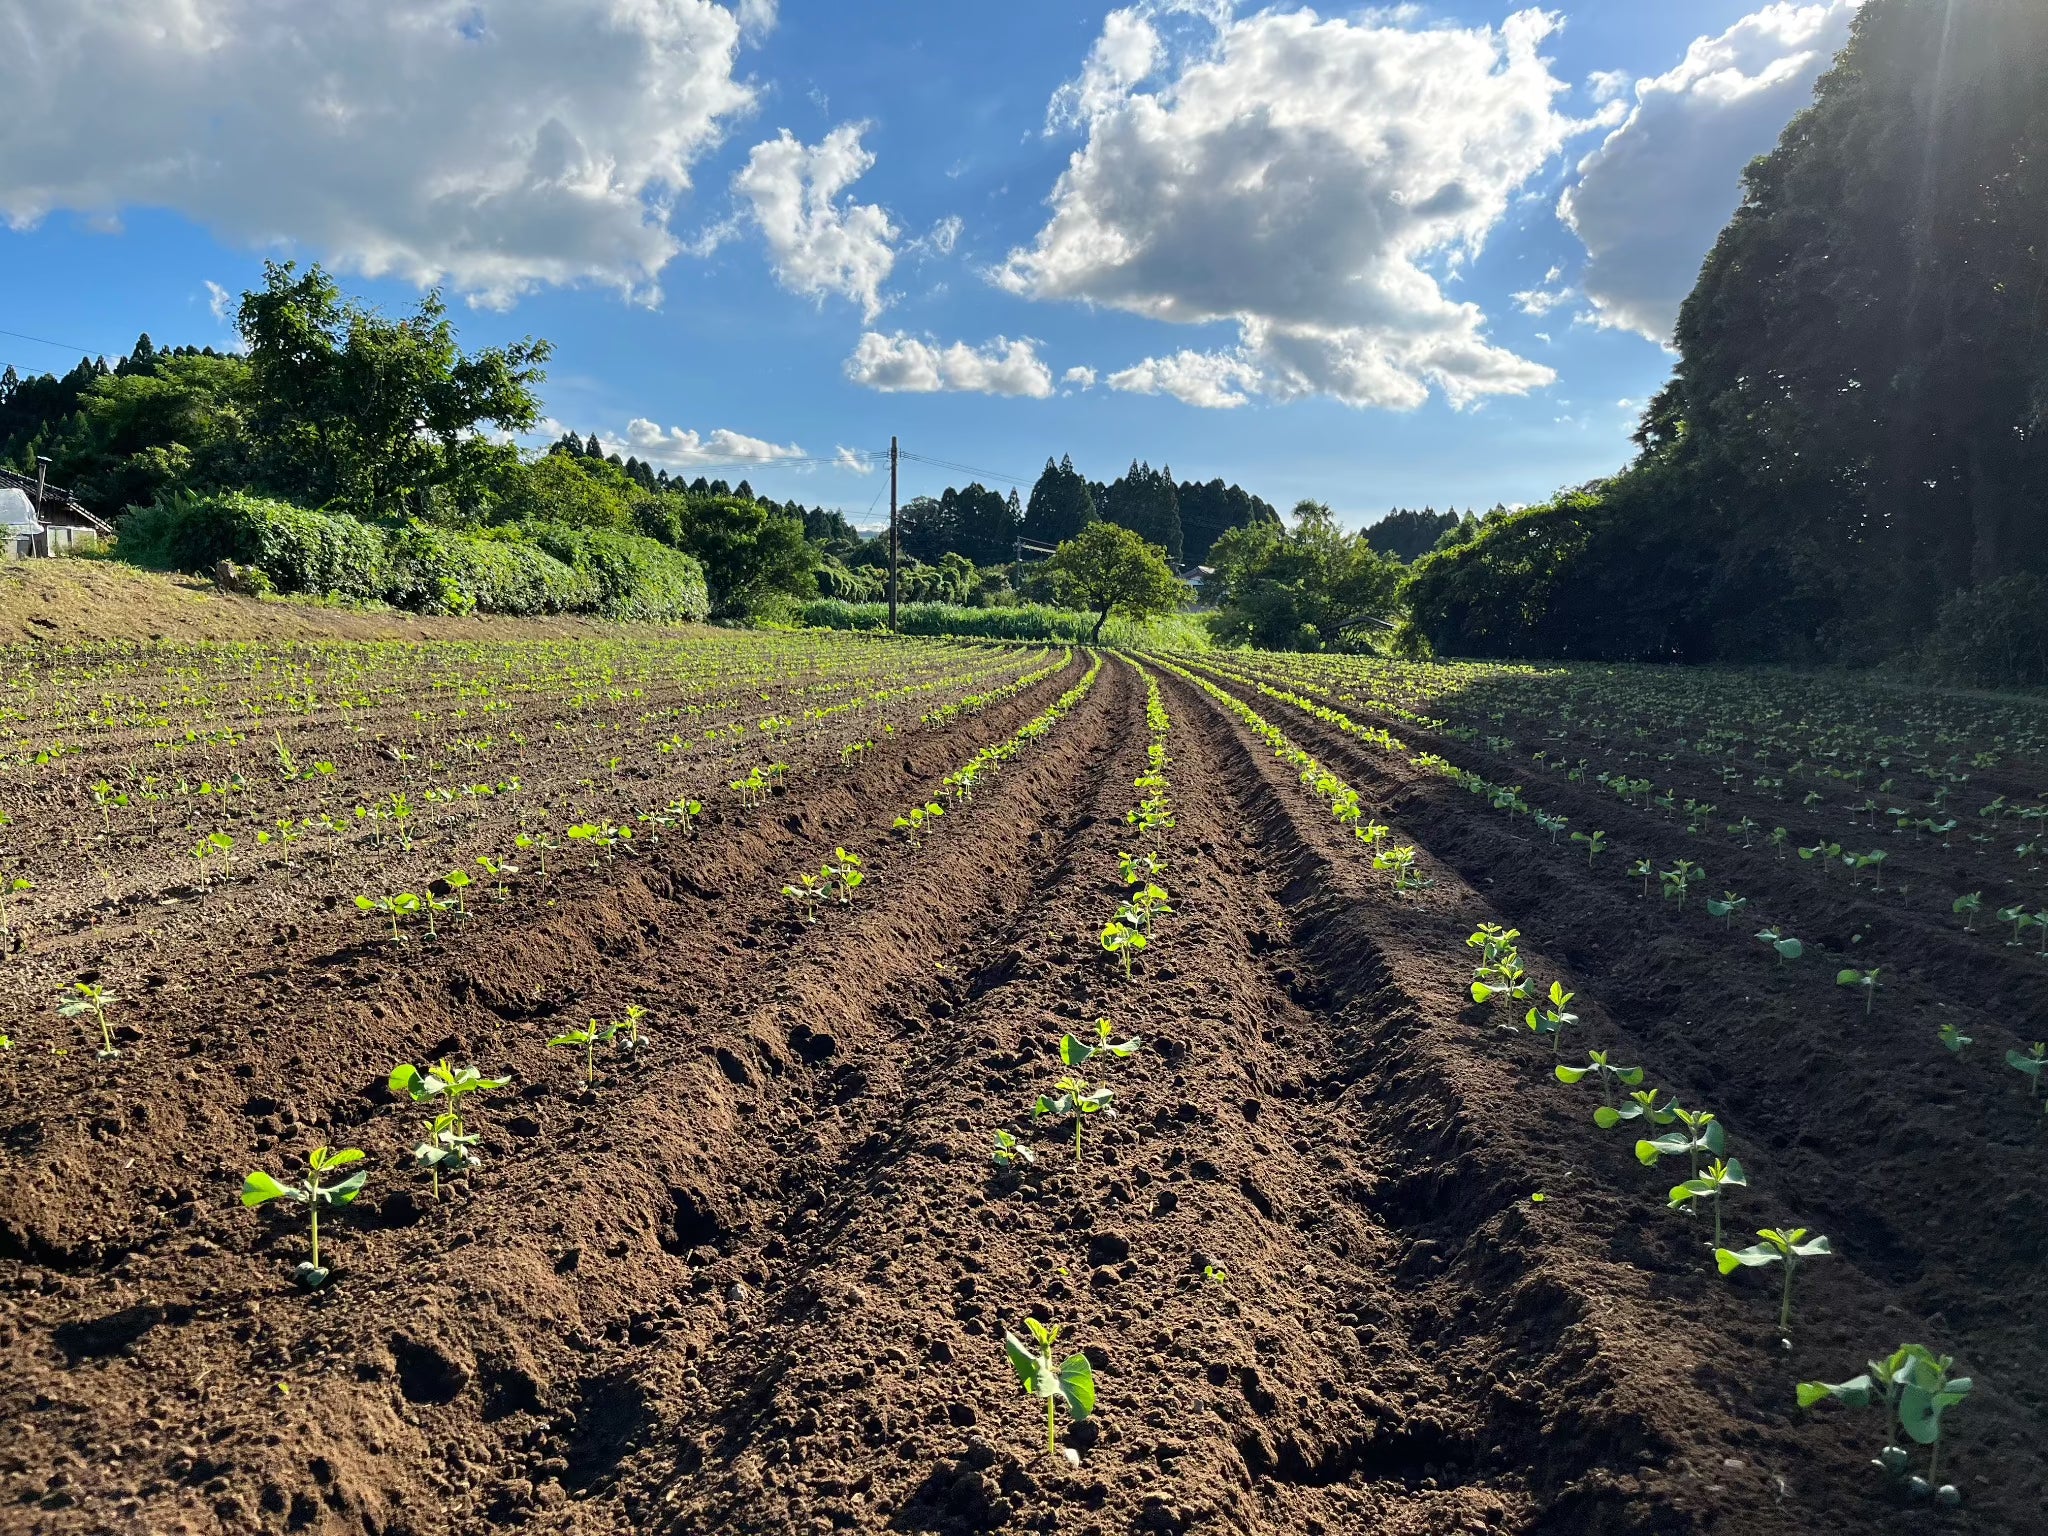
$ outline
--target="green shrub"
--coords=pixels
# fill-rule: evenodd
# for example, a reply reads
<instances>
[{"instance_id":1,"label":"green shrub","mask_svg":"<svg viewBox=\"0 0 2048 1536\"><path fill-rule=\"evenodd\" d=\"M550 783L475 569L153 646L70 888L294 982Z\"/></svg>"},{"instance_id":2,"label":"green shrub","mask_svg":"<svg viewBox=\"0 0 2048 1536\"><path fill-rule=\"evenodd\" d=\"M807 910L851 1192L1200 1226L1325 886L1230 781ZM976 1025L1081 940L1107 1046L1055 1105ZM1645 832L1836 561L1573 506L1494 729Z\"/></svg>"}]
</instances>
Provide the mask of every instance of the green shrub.
<instances>
[{"instance_id":1,"label":"green shrub","mask_svg":"<svg viewBox=\"0 0 2048 1536\"><path fill-rule=\"evenodd\" d=\"M329 515L236 491L212 496L176 495L132 512L119 527L119 550L124 558L144 566L205 574L221 559L256 566L279 592L370 597L380 595L386 579L385 544L381 531L346 515Z\"/></svg>"},{"instance_id":2,"label":"green shrub","mask_svg":"<svg viewBox=\"0 0 2048 1536\"><path fill-rule=\"evenodd\" d=\"M532 524L522 531L536 546L596 584L598 611L608 618L676 622L705 620L710 609L703 566L693 557L642 535L553 524Z\"/></svg>"},{"instance_id":3,"label":"green shrub","mask_svg":"<svg viewBox=\"0 0 2048 1536\"><path fill-rule=\"evenodd\" d=\"M904 634L957 636L1020 641L1087 642L1094 626L1094 615L1045 605L1029 604L982 608L939 603L904 603L899 606L900 629ZM1208 630L1191 615L1173 615L1139 623L1113 620L1103 629L1104 645L1185 650L1210 648ZM879 630L887 628L887 602L856 603L822 597L798 605L797 615L803 624L823 629Z\"/></svg>"},{"instance_id":4,"label":"green shrub","mask_svg":"<svg viewBox=\"0 0 2048 1536\"><path fill-rule=\"evenodd\" d=\"M392 535L389 548L389 578L383 596L394 605L424 613L530 615L597 610L600 605L599 583L535 546L499 529L478 536L458 533L414 521Z\"/></svg>"},{"instance_id":5,"label":"green shrub","mask_svg":"<svg viewBox=\"0 0 2048 1536\"><path fill-rule=\"evenodd\" d=\"M1980 687L2048 687L2048 579L2032 574L2014 574L1951 596L1940 608L1929 650L1930 665L1946 681Z\"/></svg>"}]
</instances>

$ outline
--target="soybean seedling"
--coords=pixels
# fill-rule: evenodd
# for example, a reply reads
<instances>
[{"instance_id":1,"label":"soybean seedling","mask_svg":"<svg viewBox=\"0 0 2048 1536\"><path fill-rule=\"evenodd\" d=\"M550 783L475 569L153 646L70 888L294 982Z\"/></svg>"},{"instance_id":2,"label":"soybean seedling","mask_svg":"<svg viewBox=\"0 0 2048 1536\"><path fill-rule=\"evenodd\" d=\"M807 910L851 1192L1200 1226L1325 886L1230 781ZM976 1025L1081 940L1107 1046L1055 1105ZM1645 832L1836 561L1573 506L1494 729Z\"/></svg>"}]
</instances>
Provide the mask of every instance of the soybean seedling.
<instances>
[{"instance_id":1,"label":"soybean seedling","mask_svg":"<svg viewBox=\"0 0 2048 1536\"><path fill-rule=\"evenodd\" d=\"M1844 968L1837 972L1837 985L1862 988L1866 1004L1866 1017L1872 1010L1875 995L1880 985L1880 967L1864 971L1853 968Z\"/></svg>"},{"instance_id":2,"label":"soybean seedling","mask_svg":"<svg viewBox=\"0 0 2048 1536\"><path fill-rule=\"evenodd\" d=\"M928 830L928 823L943 816L943 808L936 802L929 802L921 807L914 807L905 815L896 817L892 825L893 829L904 832L912 849L917 848L919 836Z\"/></svg>"},{"instance_id":3,"label":"soybean seedling","mask_svg":"<svg viewBox=\"0 0 2048 1536\"><path fill-rule=\"evenodd\" d=\"M817 906L827 898L829 893L820 876L805 874L799 876L796 883L785 885L780 893L792 902L798 911L802 922L809 926L817 921Z\"/></svg>"},{"instance_id":4,"label":"soybean seedling","mask_svg":"<svg viewBox=\"0 0 2048 1536\"><path fill-rule=\"evenodd\" d=\"M862 872L862 862L859 856L842 848L835 848L833 857L823 863L819 877L831 888L838 905L851 905L853 891L864 883L865 876Z\"/></svg>"},{"instance_id":5,"label":"soybean seedling","mask_svg":"<svg viewBox=\"0 0 2048 1536\"><path fill-rule=\"evenodd\" d=\"M1533 996L1533 985L1522 966L1518 955L1511 952L1503 957L1496 965L1478 967L1479 975L1492 980L1475 979L1471 985L1471 995L1476 1003L1484 1004L1496 997L1503 997L1512 1003L1531 1000Z\"/></svg>"},{"instance_id":6,"label":"soybean seedling","mask_svg":"<svg viewBox=\"0 0 2048 1536\"><path fill-rule=\"evenodd\" d=\"M1964 916L1966 931L1974 931L1974 917L1982 906L1982 892L1972 892L1956 898L1952 904L1952 910L1955 914Z\"/></svg>"},{"instance_id":7,"label":"soybean seedling","mask_svg":"<svg viewBox=\"0 0 2048 1536\"><path fill-rule=\"evenodd\" d=\"M1528 1010L1525 1021L1529 1029L1540 1035L1549 1034L1553 1042L1553 1056L1558 1053L1564 1028L1578 1022L1577 1015L1566 1010L1575 994L1565 990L1560 982L1553 981L1547 995L1547 1002L1539 1002Z\"/></svg>"},{"instance_id":8,"label":"soybean seedling","mask_svg":"<svg viewBox=\"0 0 2048 1536\"><path fill-rule=\"evenodd\" d=\"M1714 1216L1713 1248L1718 1251L1722 1246L1723 1198L1726 1190L1746 1186L1746 1176L1738 1160L1716 1158L1702 1175L1687 1180L1673 1187L1669 1193L1669 1205L1675 1209L1704 1199L1712 1201Z\"/></svg>"},{"instance_id":9,"label":"soybean seedling","mask_svg":"<svg viewBox=\"0 0 2048 1536\"><path fill-rule=\"evenodd\" d=\"M451 1110L435 1116L425 1122L425 1139L413 1149L413 1159L431 1171L434 1200L441 1199L441 1180L444 1170L452 1175L473 1166L477 1160L475 1148L481 1138L464 1130L459 1116Z\"/></svg>"},{"instance_id":10,"label":"soybean seedling","mask_svg":"<svg viewBox=\"0 0 2048 1536\"><path fill-rule=\"evenodd\" d=\"M1674 1104L1671 1108L1671 1119L1685 1128L1652 1139L1638 1140L1635 1154L1646 1167L1654 1167L1662 1156L1685 1154L1690 1158L1690 1178L1699 1177L1699 1154L1704 1151L1718 1156L1725 1148L1724 1134L1714 1114L1707 1111L1688 1111Z\"/></svg>"},{"instance_id":11,"label":"soybean seedling","mask_svg":"<svg viewBox=\"0 0 2048 1536\"><path fill-rule=\"evenodd\" d=\"M1943 1023L1938 1032L1938 1036L1943 1046L1953 1054L1959 1054L1973 1042L1973 1037L1961 1034L1953 1023Z\"/></svg>"},{"instance_id":12,"label":"soybean seedling","mask_svg":"<svg viewBox=\"0 0 2048 1536\"><path fill-rule=\"evenodd\" d=\"M1147 939L1143 932L1117 919L1112 919L1102 930L1099 942L1104 951L1121 959L1124 977L1128 981L1131 976L1131 952L1147 947Z\"/></svg>"},{"instance_id":13,"label":"soybean seedling","mask_svg":"<svg viewBox=\"0 0 2048 1536\"><path fill-rule=\"evenodd\" d=\"M1113 1025L1109 1018L1099 1017L1096 1021L1096 1041L1091 1045L1071 1034L1063 1034L1057 1049L1063 1065L1078 1069L1097 1056L1104 1056L1113 1059L1127 1059L1142 1048L1142 1040L1135 1036L1123 1041L1112 1041Z\"/></svg>"},{"instance_id":14,"label":"soybean seedling","mask_svg":"<svg viewBox=\"0 0 2048 1536\"><path fill-rule=\"evenodd\" d=\"M1167 864L1163 858L1149 852L1137 855L1118 851L1118 872L1121 882L1126 886L1150 883L1158 875L1166 872Z\"/></svg>"},{"instance_id":15,"label":"soybean seedling","mask_svg":"<svg viewBox=\"0 0 2048 1536\"><path fill-rule=\"evenodd\" d=\"M1737 1267L1760 1267L1779 1264L1784 1266L1780 1321L1780 1330L1789 1330L1793 1281L1798 1267L1809 1259L1833 1254L1829 1241L1824 1235L1807 1240L1807 1229L1758 1229L1760 1243L1742 1250L1719 1248L1714 1252L1721 1275L1731 1275Z\"/></svg>"},{"instance_id":16,"label":"soybean seedling","mask_svg":"<svg viewBox=\"0 0 2048 1536\"><path fill-rule=\"evenodd\" d=\"M1642 894L1643 899L1648 898L1650 882L1655 872L1651 859L1643 858L1630 863L1629 870L1630 876L1641 876L1644 882Z\"/></svg>"},{"instance_id":17,"label":"soybean seedling","mask_svg":"<svg viewBox=\"0 0 2048 1536\"><path fill-rule=\"evenodd\" d=\"M601 1025L594 1019L590 1019L585 1027L571 1029L548 1040L549 1047L582 1047L586 1052L586 1089L594 1085L594 1048L597 1043L609 1043L617 1029L617 1025Z\"/></svg>"},{"instance_id":18,"label":"soybean seedling","mask_svg":"<svg viewBox=\"0 0 2048 1536\"><path fill-rule=\"evenodd\" d=\"M548 878L546 867L546 854L557 848L545 833L531 834L521 831L515 835L514 846L523 852L532 850L536 858L538 877L545 882Z\"/></svg>"},{"instance_id":19,"label":"soybean seedling","mask_svg":"<svg viewBox=\"0 0 2048 1536\"><path fill-rule=\"evenodd\" d=\"M1005 1352L1027 1395L1046 1399L1046 1454L1056 1454L1056 1414L1059 1404L1064 1403L1072 1419L1080 1420L1092 1413L1097 1396L1090 1361L1078 1352L1055 1364L1054 1349L1061 1325L1046 1326L1027 1316L1026 1322L1035 1342L1035 1348L1006 1331ZM1070 1459L1077 1463L1078 1456L1070 1452Z\"/></svg>"},{"instance_id":20,"label":"soybean seedling","mask_svg":"<svg viewBox=\"0 0 2048 1536\"><path fill-rule=\"evenodd\" d=\"M1796 1388L1799 1405L1810 1408L1828 1400L1859 1408L1879 1399L1913 1441L1930 1447L1929 1471L1925 1477L1911 1476L1907 1483L1915 1497L1931 1497L1948 1508L1962 1502L1958 1488L1938 1483L1943 1414L1971 1394L1972 1378L1949 1376L1952 1357L1937 1356L1920 1344L1904 1344L1886 1360L1869 1360L1867 1372L1842 1383L1800 1382ZM1896 1477L1908 1473L1911 1455L1903 1447L1888 1444L1872 1463Z\"/></svg>"},{"instance_id":21,"label":"soybean seedling","mask_svg":"<svg viewBox=\"0 0 2048 1536\"><path fill-rule=\"evenodd\" d=\"M1019 1173L1025 1167L1035 1163L1035 1151L1007 1130L998 1129L994 1133L994 1145L991 1154L991 1160L998 1172L1006 1174Z\"/></svg>"},{"instance_id":22,"label":"soybean seedling","mask_svg":"<svg viewBox=\"0 0 2048 1536\"><path fill-rule=\"evenodd\" d=\"M2020 936L2025 927L2031 920L2024 908L2017 904L1997 911L1996 916L2000 922L2010 922L2014 924L2014 937L2006 942L2006 947L2020 947L2023 942Z\"/></svg>"},{"instance_id":23,"label":"soybean seedling","mask_svg":"<svg viewBox=\"0 0 2048 1536\"><path fill-rule=\"evenodd\" d=\"M318 1145L306 1156L307 1172L299 1183L287 1186L262 1169L247 1172L240 1197L243 1207L252 1209L272 1200L286 1200L307 1206L310 1223L311 1258L295 1266L294 1276L306 1289L317 1289L329 1278L330 1270L320 1265L319 1212L323 1205L342 1206L354 1201L366 1182L366 1170L361 1169L333 1183L322 1183L324 1174L362 1160L365 1154L357 1149L332 1150Z\"/></svg>"},{"instance_id":24,"label":"soybean seedling","mask_svg":"<svg viewBox=\"0 0 2048 1536\"><path fill-rule=\"evenodd\" d=\"M1114 1116L1114 1090L1106 1086L1093 1087L1078 1074L1059 1078L1051 1096L1039 1095L1032 1110L1034 1116L1073 1116L1075 1140L1075 1161L1078 1167L1082 1159L1084 1124L1087 1116L1098 1113Z\"/></svg>"},{"instance_id":25,"label":"soybean seedling","mask_svg":"<svg viewBox=\"0 0 2048 1536\"><path fill-rule=\"evenodd\" d=\"M102 1060L117 1058L120 1053L113 1041L106 1013L107 1006L120 1001L112 992L95 983L75 982L72 986L73 997L59 1006L59 1015L69 1018L92 1013L102 1033L102 1047L96 1054Z\"/></svg>"},{"instance_id":26,"label":"soybean seedling","mask_svg":"<svg viewBox=\"0 0 2048 1536\"><path fill-rule=\"evenodd\" d=\"M1664 899L1677 901L1679 908L1683 910L1686 894L1690 887L1704 879L1705 871L1688 860L1679 858L1672 868L1658 873Z\"/></svg>"},{"instance_id":27,"label":"soybean seedling","mask_svg":"<svg viewBox=\"0 0 2048 1536\"><path fill-rule=\"evenodd\" d=\"M1498 924L1484 923L1466 941L1468 948L1481 950L1481 970L1497 965L1502 958L1517 954L1516 943L1519 938L1519 930L1505 928Z\"/></svg>"},{"instance_id":28,"label":"soybean seedling","mask_svg":"<svg viewBox=\"0 0 2048 1536\"><path fill-rule=\"evenodd\" d=\"M1120 905L1116 920L1137 929L1149 937L1154 917L1158 915L1171 915L1173 910L1169 901L1169 893L1160 885L1149 882Z\"/></svg>"},{"instance_id":29,"label":"soybean seedling","mask_svg":"<svg viewBox=\"0 0 2048 1536\"><path fill-rule=\"evenodd\" d=\"M640 1032L648 1012L644 1006L628 1003L623 1020L614 1021L609 1025L608 1035L620 1048L630 1053L636 1052L640 1043Z\"/></svg>"},{"instance_id":30,"label":"soybean seedling","mask_svg":"<svg viewBox=\"0 0 2048 1536\"><path fill-rule=\"evenodd\" d=\"M1644 1074L1640 1067L1617 1067L1610 1064L1607 1052L1588 1050L1588 1065L1581 1067L1559 1064L1554 1069L1554 1074L1559 1081L1568 1085L1576 1084L1589 1075L1596 1076L1602 1096L1603 1107L1613 1109L1615 1085L1633 1087L1641 1083Z\"/></svg>"},{"instance_id":31,"label":"soybean seedling","mask_svg":"<svg viewBox=\"0 0 2048 1536\"><path fill-rule=\"evenodd\" d=\"M1591 833L1571 833L1569 841L1585 845L1587 853L1589 869L1593 867L1595 857L1605 850L1606 835L1604 831L1597 830Z\"/></svg>"},{"instance_id":32,"label":"soybean seedling","mask_svg":"<svg viewBox=\"0 0 2048 1536\"><path fill-rule=\"evenodd\" d=\"M1757 933L1754 937L1770 945L1778 956L1781 966L1803 956L1803 943L1796 938L1782 936L1776 929L1768 928Z\"/></svg>"},{"instance_id":33,"label":"soybean seedling","mask_svg":"<svg viewBox=\"0 0 2048 1536\"><path fill-rule=\"evenodd\" d=\"M2029 1079L2029 1091L2030 1101L2039 1101L2045 1072L2048 1073L2048 1043L2038 1041L2033 1043L2029 1051L2009 1050L2005 1059L2009 1066L2019 1071Z\"/></svg>"},{"instance_id":34,"label":"soybean seedling","mask_svg":"<svg viewBox=\"0 0 2048 1536\"><path fill-rule=\"evenodd\" d=\"M1661 1126L1671 1124L1676 1119L1677 1105L1669 1100L1660 1105L1657 1101L1661 1089L1631 1091L1629 1103L1618 1107L1602 1106L1594 1112L1595 1123L1602 1129L1611 1129L1628 1121L1640 1119L1649 1124Z\"/></svg>"},{"instance_id":35,"label":"soybean seedling","mask_svg":"<svg viewBox=\"0 0 2048 1536\"><path fill-rule=\"evenodd\" d=\"M1747 898L1739 896L1731 891L1727 891L1719 898L1707 898L1705 904L1708 916L1722 918L1726 924L1732 926L1733 916L1748 904Z\"/></svg>"},{"instance_id":36,"label":"soybean seedling","mask_svg":"<svg viewBox=\"0 0 2048 1536\"><path fill-rule=\"evenodd\" d=\"M401 1063L393 1069L386 1083L391 1092L404 1094L417 1104L441 1104L454 1118L457 1132L466 1132L461 1101L471 1093L502 1088L512 1082L510 1075L488 1079L472 1065L453 1069L445 1058L423 1071L409 1063Z\"/></svg>"}]
</instances>

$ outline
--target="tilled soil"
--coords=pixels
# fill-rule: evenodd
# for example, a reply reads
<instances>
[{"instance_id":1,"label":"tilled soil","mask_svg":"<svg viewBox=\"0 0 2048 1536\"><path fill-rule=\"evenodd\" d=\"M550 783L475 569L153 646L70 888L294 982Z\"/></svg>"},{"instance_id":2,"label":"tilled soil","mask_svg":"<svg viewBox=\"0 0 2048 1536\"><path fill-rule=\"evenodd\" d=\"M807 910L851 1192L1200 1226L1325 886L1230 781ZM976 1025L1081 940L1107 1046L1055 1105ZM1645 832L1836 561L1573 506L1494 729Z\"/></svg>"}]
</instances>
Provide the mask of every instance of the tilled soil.
<instances>
[{"instance_id":1,"label":"tilled soil","mask_svg":"<svg viewBox=\"0 0 2048 1536\"><path fill-rule=\"evenodd\" d=\"M1 1524L26 1531L1080 1531L1730 1533L2041 1529L2037 1329L1999 1322L2000 1306L2039 1305L1966 1176L1946 1189L1971 1249L1947 1251L1888 1190L1943 1121L1927 1110L1896 1126L1907 1081L1802 982L1716 984L1721 950L1693 934L1656 935L1606 887L1580 883L1404 764L1236 689L1358 787L1427 856L1435 886L1402 898L1287 768L1206 695L1163 671L1175 828L1155 839L1175 906L1127 980L1097 945L1145 758L1144 682L1119 658L1051 734L993 775L916 850L883 842L888 817L983 744L1004 738L1082 673L1064 675L685 844L531 887L431 952L293 939L263 957L216 953L212 995L159 1003L148 1040L194 1042L190 1057L135 1053L101 1092L0 1108L9 1169L0 1198ZM1549 1053L1469 1004L1466 934L1484 919L1521 926L1532 965L1579 988L1587 1041L1615 1045L1686 1096L1705 1093L1758 1149L1738 1223L1800 1209L1844 1254L1802 1276L1791 1348L1778 1340L1772 1286L1715 1277L1700 1223L1663 1210L1663 1188L1551 1073ZM1980 1386L1954 1423L1961 1515L1894 1507L1863 1463L1883 1440L1874 1416L1805 1415L1790 1402L1794 1378L1847 1375L1909 1333L1939 1342L1935 1300ZM322 1226L333 1282L309 1297L289 1284L303 1231L235 1204L241 1171L317 1139L364 1146L374 1172L364 1199ZM471 1112L487 1159L437 1201L405 1162L419 1119L381 1086L392 1062L450 1055L517 1078ZM1144 1048L1105 1070L1121 1113L1072 1142L1031 1128L1031 1102L1060 1075L1056 1040L1105 1016ZM1020 1395L1000 1344L1033 1315L1094 1363L1100 1407L1046 1455L1042 1409ZM873 849L858 901L801 927L775 892L837 843ZM599 1054L595 1087L548 1036L633 1000L651 1010L641 1050ZM988 1162L996 1128L1029 1138L1039 1160L1019 1178Z\"/></svg>"}]
</instances>

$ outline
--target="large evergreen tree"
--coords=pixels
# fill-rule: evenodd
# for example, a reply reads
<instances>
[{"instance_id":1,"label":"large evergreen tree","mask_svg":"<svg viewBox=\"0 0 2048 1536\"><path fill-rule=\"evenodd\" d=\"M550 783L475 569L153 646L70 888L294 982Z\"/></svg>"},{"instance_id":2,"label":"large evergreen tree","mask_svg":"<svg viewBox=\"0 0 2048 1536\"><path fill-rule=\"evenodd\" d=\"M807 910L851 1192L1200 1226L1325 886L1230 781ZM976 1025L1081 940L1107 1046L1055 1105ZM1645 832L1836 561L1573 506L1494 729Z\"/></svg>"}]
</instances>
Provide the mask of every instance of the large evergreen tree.
<instances>
[{"instance_id":1,"label":"large evergreen tree","mask_svg":"<svg viewBox=\"0 0 2048 1536\"><path fill-rule=\"evenodd\" d=\"M1070 457L1064 457L1057 466L1050 458L1032 490L1022 518L1022 536L1029 541L1054 546L1074 537L1086 526L1097 519L1098 512L1087 481L1075 470Z\"/></svg>"}]
</instances>

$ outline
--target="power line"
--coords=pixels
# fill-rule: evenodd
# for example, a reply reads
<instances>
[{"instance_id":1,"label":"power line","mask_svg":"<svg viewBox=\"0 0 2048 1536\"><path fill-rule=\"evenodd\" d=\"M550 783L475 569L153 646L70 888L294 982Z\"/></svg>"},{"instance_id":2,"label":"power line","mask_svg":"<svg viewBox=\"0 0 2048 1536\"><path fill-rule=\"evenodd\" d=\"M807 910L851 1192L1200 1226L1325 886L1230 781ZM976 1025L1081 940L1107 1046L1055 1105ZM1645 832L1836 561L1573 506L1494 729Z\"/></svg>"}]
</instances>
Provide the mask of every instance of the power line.
<instances>
[{"instance_id":1,"label":"power line","mask_svg":"<svg viewBox=\"0 0 2048 1536\"><path fill-rule=\"evenodd\" d=\"M91 357L107 355L100 349L76 346L9 330L0 330L0 336L5 336Z\"/></svg>"},{"instance_id":2,"label":"power line","mask_svg":"<svg viewBox=\"0 0 2048 1536\"><path fill-rule=\"evenodd\" d=\"M996 480L1020 486L1034 484L1034 477L1016 476L979 467L941 459L904 450L900 457L957 473L969 474L983 479Z\"/></svg>"}]
</instances>

